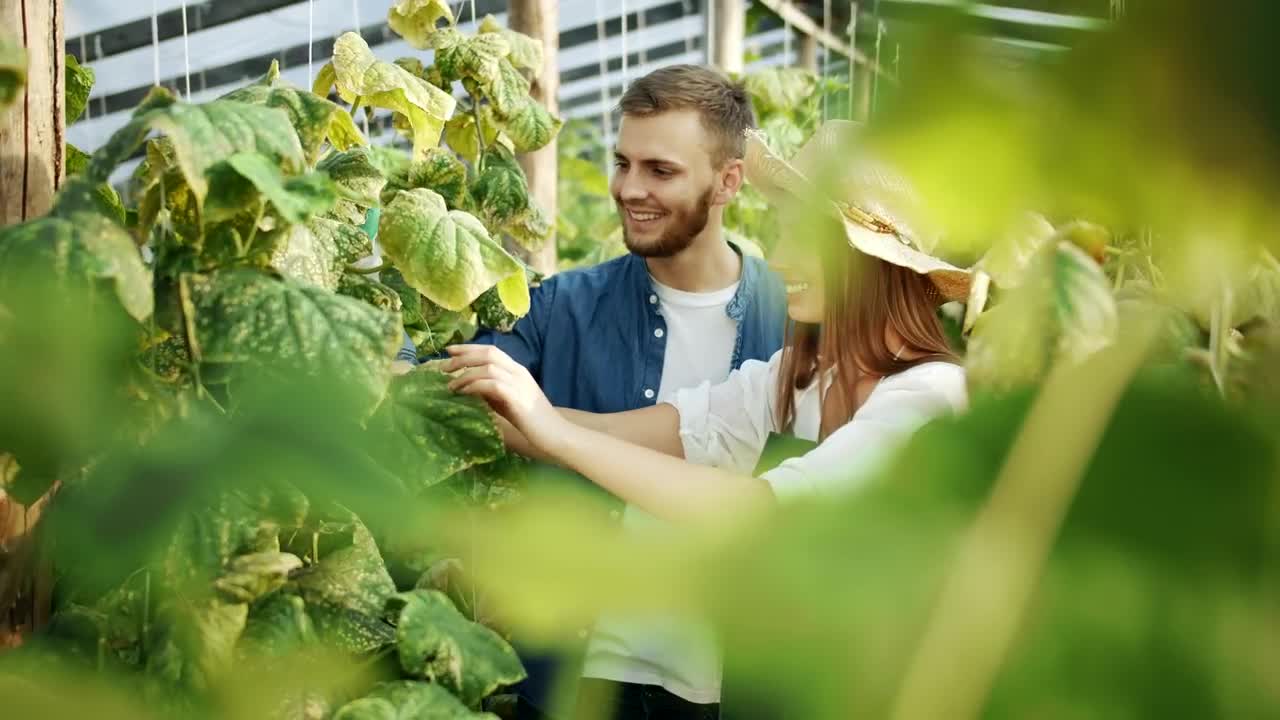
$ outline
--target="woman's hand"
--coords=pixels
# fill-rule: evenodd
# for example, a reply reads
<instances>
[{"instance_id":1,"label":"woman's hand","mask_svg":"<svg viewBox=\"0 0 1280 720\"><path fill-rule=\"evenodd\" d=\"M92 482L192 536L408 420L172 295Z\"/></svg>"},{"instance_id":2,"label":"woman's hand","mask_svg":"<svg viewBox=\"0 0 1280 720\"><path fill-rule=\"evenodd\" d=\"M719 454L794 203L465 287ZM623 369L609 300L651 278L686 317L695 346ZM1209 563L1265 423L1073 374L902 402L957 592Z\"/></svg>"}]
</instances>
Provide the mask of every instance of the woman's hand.
<instances>
[{"instance_id":1,"label":"woman's hand","mask_svg":"<svg viewBox=\"0 0 1280 720\"><path fill-rule=\"evenodd\" d=\"M564 437L565 427L570 425L554 408L526 369L497 347L485 345L457 345L445 349L452 356L444 368L446 372L465 371L449 384L449 388L457 393L481 397L504 419L523 435L537 450L554 457L553 444Z\"/></svg>"}]
</instances>

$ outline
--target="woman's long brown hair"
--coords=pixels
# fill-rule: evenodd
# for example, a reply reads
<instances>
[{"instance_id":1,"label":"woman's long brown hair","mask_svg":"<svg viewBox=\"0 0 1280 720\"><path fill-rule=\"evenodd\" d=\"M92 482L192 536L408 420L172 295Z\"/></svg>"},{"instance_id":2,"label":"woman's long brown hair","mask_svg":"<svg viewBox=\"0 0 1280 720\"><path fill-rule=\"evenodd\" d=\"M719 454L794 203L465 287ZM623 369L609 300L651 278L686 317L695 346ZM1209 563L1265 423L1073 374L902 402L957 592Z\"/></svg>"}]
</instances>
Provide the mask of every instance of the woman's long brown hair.
<instances>
[{"instance_id":1,"label":"woman's long brown hair","mask_svg":"<svg viewBox=\"0 0 1280 720\"><path fill-rule=\"evenodd\" d=\"M780 363L777 404L780 416L776 427L789 431L795 418L795 392L810 386L831 369L834 373L830 388L822 398L823 436L849 421L857 410L856 388L860 377L886 377L928 361L960 362L948 342L937 312L937 292L928 277L858 252L845 243L842 230L834 228L823 234L820 251L823 255L825 272L823 324L791 323ZM904 341L907 359L896 359L885 339L885 327L892 327Z\"/></svg>"}]
</instances>

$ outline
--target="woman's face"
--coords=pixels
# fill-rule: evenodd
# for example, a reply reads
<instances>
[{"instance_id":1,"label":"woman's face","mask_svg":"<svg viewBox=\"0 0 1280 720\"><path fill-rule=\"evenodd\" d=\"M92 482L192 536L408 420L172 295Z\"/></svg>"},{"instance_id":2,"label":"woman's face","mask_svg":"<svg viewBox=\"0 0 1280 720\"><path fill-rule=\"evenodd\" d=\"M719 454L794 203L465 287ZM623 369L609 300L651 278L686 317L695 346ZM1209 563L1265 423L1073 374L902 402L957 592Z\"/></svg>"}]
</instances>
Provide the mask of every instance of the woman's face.
<instances>
[{"instance_id":1,"label":"woman's face","mask_svg":"<svg viewBox=\"0 0 1280 720\"><path fill-rule=\"evenodd\" d=\"M783 229L782 235L769 260L770 267L782 277L786 287L788 315L793 321L819 325L824 319L825 295L825 270L818 235L826 224L801 218L783 211L780 215Z\"/></svg>"}]
</instances>

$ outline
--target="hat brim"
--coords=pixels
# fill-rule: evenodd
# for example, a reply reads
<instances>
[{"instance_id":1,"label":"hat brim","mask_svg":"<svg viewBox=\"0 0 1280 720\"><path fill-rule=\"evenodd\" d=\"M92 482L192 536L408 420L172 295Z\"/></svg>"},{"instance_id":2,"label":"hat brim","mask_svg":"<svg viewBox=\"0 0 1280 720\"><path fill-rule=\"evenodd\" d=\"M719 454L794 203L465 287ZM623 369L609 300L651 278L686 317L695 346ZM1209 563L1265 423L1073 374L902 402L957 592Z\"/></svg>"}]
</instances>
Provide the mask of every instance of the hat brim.
<instances>
[{"instance_id":1,"label":"hat brim","mask_svg":"<svg viewBox=\"0 0 1280 720\"><path fill-rule=\"evenodd\" d=\"M874 230L849 218L830 195L819 190L805 174L771 150L762 134L754 130L748 130L744 163L747 180L763 194L768 202L775 205L798 202L812 203L821 197L821 207L841 222L851 247L863 253L929 277L945 302L967 299L972 281L972 272L955 266L910 246L893 234Z\"/></svg>"}]
</instances>

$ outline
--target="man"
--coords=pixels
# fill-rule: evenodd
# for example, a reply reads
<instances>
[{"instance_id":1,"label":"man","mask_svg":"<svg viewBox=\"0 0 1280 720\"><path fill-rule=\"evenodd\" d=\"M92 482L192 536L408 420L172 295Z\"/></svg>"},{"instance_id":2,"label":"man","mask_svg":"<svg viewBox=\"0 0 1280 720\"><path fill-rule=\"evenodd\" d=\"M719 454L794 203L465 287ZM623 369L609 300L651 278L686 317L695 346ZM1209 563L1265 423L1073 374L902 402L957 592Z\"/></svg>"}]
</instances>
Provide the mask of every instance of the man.
<instances>
[{"instance_id":1,"label":"man","mask_svg":"<svg viewBox=\"0 0 1280 720\"><path fill-rule=\"evenodd\" d=\"M766 360L781 347L786 316L784 287L759 259L747 257L723 238L723 212L743 183L744 130L754 125L750 102L744 89L711 69L681 64L663 68L636 81L623 95L612 188L629 254L595 267L562 273L545 281L533 292L531 310L508 334L482 333L475 341L495 344L528 369L555 405L596 412L615 412L649 406L682 387L723 380L746 359ZM666 618L640 625L630 618L602 618L588 644L578 705L589 717L640 718L715 718L718 713L720 672L718 652L707 628ZM545 718L553 670L572 672L550 660L524 654L530 677L520 688L522 718ZM627 507L623 525L634 528L657 521ZM599 714L604 703L616 709L612 714Z\"/></svg>"}]
</instances>

